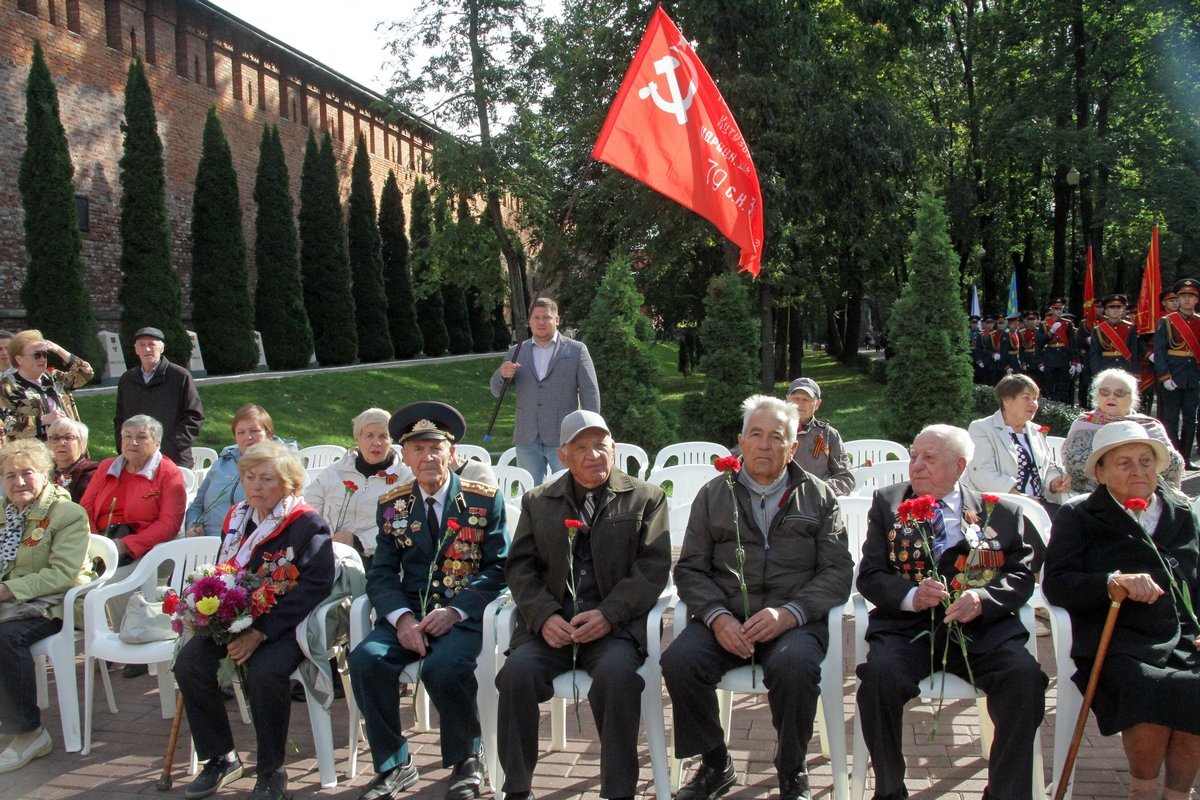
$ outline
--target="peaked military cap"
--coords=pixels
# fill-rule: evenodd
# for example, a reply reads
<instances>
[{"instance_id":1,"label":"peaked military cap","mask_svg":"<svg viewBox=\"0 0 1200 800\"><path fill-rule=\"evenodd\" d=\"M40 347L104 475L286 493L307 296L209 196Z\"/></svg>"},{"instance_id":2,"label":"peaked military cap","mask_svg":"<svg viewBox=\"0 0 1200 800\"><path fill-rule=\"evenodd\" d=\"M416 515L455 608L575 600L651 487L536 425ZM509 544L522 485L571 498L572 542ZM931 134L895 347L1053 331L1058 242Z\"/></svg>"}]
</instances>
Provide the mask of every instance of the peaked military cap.
<instances>
[{"instance_id":1,"label":"peaked military cap","mask_svg":"<svg viewBox=\"0 0 1200 800\"><path fill-rule=\"evenodd\" d=\"M406 405L393 414L389 422L389 432L393 440L400 444L410 440L427 439L443 439L453 443L461 440L466 430L466 423L460 412L445 403L426 401Z\"/></svg>"}]
</instances>

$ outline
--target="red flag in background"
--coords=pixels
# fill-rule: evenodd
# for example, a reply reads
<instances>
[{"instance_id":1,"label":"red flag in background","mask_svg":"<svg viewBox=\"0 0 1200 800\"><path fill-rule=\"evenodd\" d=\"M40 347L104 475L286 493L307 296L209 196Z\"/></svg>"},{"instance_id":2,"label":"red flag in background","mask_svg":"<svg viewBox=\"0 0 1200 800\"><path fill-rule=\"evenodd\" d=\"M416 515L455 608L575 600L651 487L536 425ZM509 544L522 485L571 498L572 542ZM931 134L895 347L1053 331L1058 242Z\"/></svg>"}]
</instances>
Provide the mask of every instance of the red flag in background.
<instances>
[{"instance_id":1,"label":"red flag in background","mask_svg":"<svg viewBox=\"0 0 1200 800\"><path fill-rule=\"evenodd\" d=\"M1083 295L1084 318L1089 331L1095 326L1097 317L1095 306L1092 247L1088 246L1086 253L1086 268Z\"/></svg>"},{"instance_id":2,"label":"red flag in background","mask_svg":"<svg viewBox=\"0 0 1200 800\"><path fill-rule=\"evenodd\" d=\"M1156 224L1153 229L1151 241L1142 279L1137 308L1137 328L1139 334L1154 333L1162 315L1159 299L1162 287L1159 259L1159 231Z\"/></svg>"},{"instance_id":3,"label":"red flag in background","mask_svg":"<svg viewBox=\"0 0 1200 800\"><path fill-rule=\"evenodd\" d=\"M758 276L763 242L763 216L761 190L750 152L726 103L692 48L660 5L655 12L596 141L592 156L617 168L711 221L722 233L741 248L740 268Z\"/></svg>"}]
</instances>

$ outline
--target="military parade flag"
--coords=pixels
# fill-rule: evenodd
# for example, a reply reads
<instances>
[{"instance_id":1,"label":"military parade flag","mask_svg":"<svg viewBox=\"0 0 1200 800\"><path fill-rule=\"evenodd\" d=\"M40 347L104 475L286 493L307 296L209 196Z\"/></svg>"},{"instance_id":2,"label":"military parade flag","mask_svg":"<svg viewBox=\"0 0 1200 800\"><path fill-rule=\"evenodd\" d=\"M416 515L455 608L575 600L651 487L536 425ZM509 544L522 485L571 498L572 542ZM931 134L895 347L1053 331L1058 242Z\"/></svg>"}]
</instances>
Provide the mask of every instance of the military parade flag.
<instances>
[{"instance_id":1,"label":"military parade flag","mask_svg":"<svg viewBox=\"0 0 1200 800\"><path fill-rule=\"evenodd\" d=\"M763 242L763 216L761 188L748 146L720 92L693 49L663 9L658 6L611 107L592 152L592 157L611 165L706 218L741 249L740 268L758 276Z\"/></svg>"},{"instance_id":2,"label":"military parade flag","mask_svg":"<svg viewBox=\"0 0 1200 800\"><path fill-rule=\"evenodd\" d=\"M970 291L970 307L969 314L977 317L981 316L980 304L979 300L977 287L973 284Z\"/></svg>"},{"instance_id":3,"label":"military parade flag","mask_svg":"<svg viewBox=\"0 0 1200 800\"><path fill-rule=\"evenodd\" d=\"M1089 245L1086 251L1086 267L1083 296L1084 319L1089 330L1095 325L1097 317L1095 305L1095 298L1092 249Z\"/></svg>"},{"instance_id":4,"label":"military parade flag","mask_svg":"<svg viewBox=\"0 0 1200 800\"><path fill-rule=\"evenodd\" d=\"M1159 228L1155 225L1152 232L1151 241L1142 279L1137 308L1137 328L1139 334L1154 333L1162 316L1159 296L1162 290L1162 283L1159 259Z\"/></svg>"},{"instance_id":5,"label":"military parade flag","mask_svg":"<svg viewBox=\"0 0 1200 800\"><path fill-rule=\"evenodd\" d=\"M1017 276L1014 270L1010 283L1006 314L1009 318L1020 315L1019 307L1017 281Z\"/></svg>"}]
</instances>

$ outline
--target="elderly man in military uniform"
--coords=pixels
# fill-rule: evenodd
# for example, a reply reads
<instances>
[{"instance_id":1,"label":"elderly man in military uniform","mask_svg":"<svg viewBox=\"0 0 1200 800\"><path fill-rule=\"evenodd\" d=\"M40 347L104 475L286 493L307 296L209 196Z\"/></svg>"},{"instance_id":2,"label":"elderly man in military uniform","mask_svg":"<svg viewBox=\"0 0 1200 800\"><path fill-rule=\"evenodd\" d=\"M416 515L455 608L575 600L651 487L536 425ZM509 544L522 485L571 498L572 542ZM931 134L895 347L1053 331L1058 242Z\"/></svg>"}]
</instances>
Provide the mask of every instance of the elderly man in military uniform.
<instances>
[{"instance_id":1,"label":"elderly man in military uniform","mask_svg":"<svg viewBox=\"0 0 1200 800\"><path fill-rule=\"evenodd\" d=\"M692 504L681 555L674 572L676 588L692 620L661 657L662 672L673 707L676 757L702 756L701 763L675 800L713 800L728 791L737 780L718 712L716 685L727 670L752 664L767 690L767 699L777 736L774 761L782 800L808 800L812 797L805 763L819 696L820 668L828 643L827 614L849 597L853 568L838 503L831 487L794 464L798 415L794 406L776 398L756 394L744 401L740 469L723 473L701 488Z\"/></svg>"},{"instance_id":2,"label":"elderly man in military uniform","mask_svg":"<svg viewBox=\"0 0 1200 800\"><path fill-rule=\"evenodd\" d=\"M1154 366L1161 397L1159 417L1176 448L1183 455L1188 469L1192 468L1191 455L1196 436L1197 414L1200 403L1200 317L1196 313L1197 302L1200 298L1200 281L1188 278L1177 282L1173 288L1178 300L1178 310L1167 314L1161 319L1154 336Z\"/></svg>"},{"instance_id":3,"label":"elderly man in military uniform","mask_svg":"<svg viewBox=\"0 0 1200 800\"><path fill-rule=\"evenodd\" d=\"M1114 293L1103 297L1101 303L1103 318L1098 321L1092 333L1089 349L1089 361L1092 375L1113 367L1123 369L1136 377L1140 374L1141 351L1144 347L1138 338L1136 325L1132 324L1124 318L1129 302L1126 294Z\"/></svg>"},{"instance_id":4,"label":"elderly man in military uniform","mask_svg":"<svg viewBox=\"0 0 1200 800\"><path fill-rule=\"evenodd\" d=\"M837 496L847 496L854 489L855 481L843 445L840 433L827 422L817 419L815 415L822 402L820 386L814 379L802 377L795 380L790 384L787 400L798 409L799 419L797 434L797 448L792 460L803 469L828 483Z\"/></svg>"},{"instance_id":5,"label":"elderly man in military uniform","mask_svg":"<svg viewBox=\"0 0 1200 800\"><path fill-rule=\"evenodd\" d=\"M1032 798L1034 738L1043 716L1047 678L1026 648L1028 632L1016 614L1034 592L1033 550L1026 541L1023 513L1000 504L990 504L958 482L974 452L968 431L945 425L930 425L917 436L911 448L910 481L878 489L873 496L857 582L858 591L872 606L866 636L869 656L858 668L857 706L875 775L875 800L898 800L906 796L902 722L904 705L918 694L918 685L947 654L946 669L983 689L995 728L984 799ZM966 657L956 642L947 642L950 623L965 637ZM917 524L903 512L906 501L923 505ZM971 588L958 589L960 579Z\"/></svg>"},{"instance_id":6,"label":"elderly man in military uniform","mask_svg":"<svg viewBox=\"0 0 1200 800\"><path fill-rule=\"evenodd\" d=\"M1062 318L1052 305L1047 311L1044 324L1037 335L1037 346L1043 393L1047 398L1064 403L1071 403L1071 381L1078 368L1073 345L1075 332L1074 327L1069 320Z\"/></svg>"},{"instance_id":7,"label":"elderly man in military uniform","mask_svg":"<svg viewBox=\"0 0 1200 800\"><path fill-rule=\"evenodd\" d=\"M360 800L392 799L419 780L401 725L398 676L406 667L421 658L420 678L440 715L442 765L452 768L446 800L478 798L483 777L475 668L482 645L482 612L503 588L506 519L502 498L495 487L459 478L450 468L455 444L465 434L465 423L458 411L442 403L425 402L407 405L392 416L388 431L401 446L404 463L413 471L414 480L392 488L380 498L378 543L366 589L377 618L375 629L351 654L349 662L355 699L362 711L377 776L360 796Z\"/></svg>"},{"instance_id":8,"label":"elderly man in military uniform","mask_svg":"<svg viewBox=\"0 0 1200 800\"><path fill-rule=\"evenodd\" d=\"M661 489L614 468L615 446L605 421L596 411L576 410L562 420L558 456L568 473L523 495L520 521L506 566L506 578L517 607L517 624L511 652L496 680L499 691L498 755L505 771L503 790L510 800L527 799L538 754L539 703L552 697L554 678L576 665L590 674L592 681L588 696L600 741L600 797L631 798L637 794L640 697L645 680L637 673L646 657L646 619L669 580L671 557L667 500ZM568 518L584 525L573 532L564 525Z\"/></svg>"}]
</instances>

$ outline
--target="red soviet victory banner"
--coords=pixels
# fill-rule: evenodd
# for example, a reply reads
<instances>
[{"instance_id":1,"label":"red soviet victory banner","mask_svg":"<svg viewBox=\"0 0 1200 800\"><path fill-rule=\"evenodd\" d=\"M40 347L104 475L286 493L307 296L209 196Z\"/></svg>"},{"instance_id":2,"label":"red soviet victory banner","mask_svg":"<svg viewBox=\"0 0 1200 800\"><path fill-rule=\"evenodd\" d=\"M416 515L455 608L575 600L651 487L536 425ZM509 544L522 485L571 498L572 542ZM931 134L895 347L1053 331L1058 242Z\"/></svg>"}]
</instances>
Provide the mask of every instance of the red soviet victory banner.
<instances>
[{"instance_id":1,"label":"red soviet victory banner","mask_svg":"<svg viewBox=\"0 0 1200 800\"><path fill-rule=\"evenodd\" d=\"M1157 329L1159 320L1162 315L1159 297L1162 290L1162 284L1159 260L1159 232L1157 224L1153 228L1150 246L1145 266L1140 289L1137 308L1137 326L1139 334L1153 333Z\"/></svg>"},{"instance_id":2,"label":"red soviet victory banner","mask_svg":"<svg viewBox=\"0 0 1200 800\"><path fill-rule=\"evenodd\" d=\"M692 48L659 5L626 74L591 154L708 219L727 237L741 248L740 267L755 276L759 274L763 239L763 214L760 184L746 142L721 94Z\"/></svg>"},{"instance_id":3,"label":"red soviet victory banner","mask_svg":"<svg viewBox=\"0 0 1200 800\"><path fill-rule=\"evenodd\" d=\"M1095 306L1092 247L1088 246L1086 253L1086 268L1083 295L1084 317L1088 332L1095 326L1097 319L1097 312Z\"/></svg>"}]
</instances>

